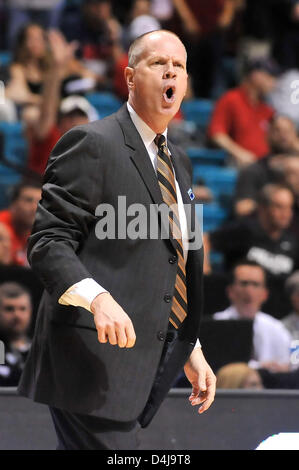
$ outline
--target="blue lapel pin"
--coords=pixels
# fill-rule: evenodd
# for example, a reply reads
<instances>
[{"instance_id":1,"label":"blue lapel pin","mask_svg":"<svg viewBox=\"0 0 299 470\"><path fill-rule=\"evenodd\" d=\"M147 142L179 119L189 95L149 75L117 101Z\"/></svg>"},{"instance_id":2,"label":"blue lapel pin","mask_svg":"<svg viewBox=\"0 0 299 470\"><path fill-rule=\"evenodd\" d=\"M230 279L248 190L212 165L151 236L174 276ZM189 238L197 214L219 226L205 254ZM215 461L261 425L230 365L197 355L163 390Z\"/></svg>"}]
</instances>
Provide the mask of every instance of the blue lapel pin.
<instances>
[{"instance_id":1,"label":"blue lapel pin","mask_svg":"<svg viewBox=\"0 0 299 470\"><path fill-rule=\"evenodd\" d=\"M195 199L195 196L193 192L192 193L192 189L191 187L188 191L188 195L189 195L191 201Z\"/></svg>"}]
</instances>

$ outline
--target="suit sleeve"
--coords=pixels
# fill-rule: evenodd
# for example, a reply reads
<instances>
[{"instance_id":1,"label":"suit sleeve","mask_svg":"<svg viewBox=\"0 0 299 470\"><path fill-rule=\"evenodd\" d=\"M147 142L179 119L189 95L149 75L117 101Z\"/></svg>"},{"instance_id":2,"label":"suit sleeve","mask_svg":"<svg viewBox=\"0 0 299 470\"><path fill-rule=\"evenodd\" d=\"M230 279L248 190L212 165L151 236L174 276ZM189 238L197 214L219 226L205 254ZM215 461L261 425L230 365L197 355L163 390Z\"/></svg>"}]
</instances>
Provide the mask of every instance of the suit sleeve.
<instances>
[{"instance_id":1,"label":"suit sleeve","mask_svg":"<svg viewBox=\"0 0 299 470\"><path fill-rule=\"evenodd\" d=\"M101 152L98 138L83 126L79 126L66 133L58 142L51 153L45 174L41 200L38 207L32 233L28 243L28 259L31 266L43 283L55 302L56 302L69 287L83 279L92 277L77 255L95 222L95 206L100 203L103 184L103 173L101 169Z\"/></svg>"}]
</instances>

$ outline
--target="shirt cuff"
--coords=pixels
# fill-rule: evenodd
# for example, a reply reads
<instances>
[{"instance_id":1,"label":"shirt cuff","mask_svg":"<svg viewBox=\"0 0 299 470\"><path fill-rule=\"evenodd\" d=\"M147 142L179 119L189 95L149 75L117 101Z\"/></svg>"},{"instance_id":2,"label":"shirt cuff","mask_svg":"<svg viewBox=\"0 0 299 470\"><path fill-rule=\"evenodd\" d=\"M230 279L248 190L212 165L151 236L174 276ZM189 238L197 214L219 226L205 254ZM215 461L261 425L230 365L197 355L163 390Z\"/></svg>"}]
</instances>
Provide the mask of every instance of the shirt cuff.
<instances>
[{"instance_id":1,"label":"shirt cuff","mask_svg":"<svg viewBox=\"0 0 299 470\"><path fill-rule=\"evenodd\" d=\"M200 349L202 347L200 342L198 338L194 347L194 349L199 347Z\"/></svg>"},{"instance_id":2,"label":"shirt cuff","mask_svg":"<svg viewBox=\"0 0 299 470\"><path fill-rule=\"evenodd\" d=\"M92 302L96 296L102 293L107 293L109 292L97 283L97 282L90 278L86 278L73 285L59 298L58 303L64 305L70 305L82 307L91 312L90 306Z\"/></svg>"}]
</instances>

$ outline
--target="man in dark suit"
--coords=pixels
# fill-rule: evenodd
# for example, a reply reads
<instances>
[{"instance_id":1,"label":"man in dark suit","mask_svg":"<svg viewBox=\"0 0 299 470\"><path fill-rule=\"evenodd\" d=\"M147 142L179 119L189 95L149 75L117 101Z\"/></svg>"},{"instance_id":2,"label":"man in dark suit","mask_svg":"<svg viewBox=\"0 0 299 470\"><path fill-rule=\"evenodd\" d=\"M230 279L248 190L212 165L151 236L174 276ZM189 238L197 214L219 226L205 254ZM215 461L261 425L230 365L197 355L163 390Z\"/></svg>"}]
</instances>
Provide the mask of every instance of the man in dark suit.
<instances>
[{"instance_id":1,"label":"man in dark suit","mask_svg":"<svg viewBox=\"0 0 299 470\"><path fill-rule=\"evenodd\" d=\"M32 349L19 388L20 393L50 406L61 449L135 449L137 430L150 422L182 367L193 387L190 399L191 405L201 405L199 412L207 410L213 401L215 392L215 376L206 361L197 340L202 299L202 248L189 240L192 228L187 218L187 206L194 208L191 189L191 166L187 157L167 141L167 125L179 108L187 88L186 51L178 36L166 31L156 31L142 36L133 43L129 52L129 64L125 72L130 99L117 113L105 119L74 128L63 136L53 150L45 173L43 191L29 245L29 261L43 282L46 289L41 302ZM121 205L124 198L128 209L140 204L149 213L152 206L162 205L173 208L168 219L159 216L161 233L170 227L169 236L152 237L144 219L141 225L146 232L135 237L122 232L132 224L132 210L127 212L129 221L123 224ZM116 220L115 226L118 230L116 236L103 236L111 220L106 216L112 207Z\"/></svg>"}]
</instances>

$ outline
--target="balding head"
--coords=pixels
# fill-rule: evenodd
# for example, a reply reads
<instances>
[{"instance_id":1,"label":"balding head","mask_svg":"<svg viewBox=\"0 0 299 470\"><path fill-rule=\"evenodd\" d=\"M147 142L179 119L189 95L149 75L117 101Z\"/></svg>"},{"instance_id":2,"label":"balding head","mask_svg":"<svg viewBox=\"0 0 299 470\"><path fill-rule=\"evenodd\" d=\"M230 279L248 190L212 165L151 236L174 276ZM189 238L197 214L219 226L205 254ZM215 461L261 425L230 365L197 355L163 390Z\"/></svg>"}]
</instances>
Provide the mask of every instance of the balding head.
<instances>
[{"instance_id":1,"label":"balding head","mask_svg":"<svg viewBox=\"0 0 299 470\"><path fill-rule=\"evenodd\" d=\"M128 65L133 68L137 65L147 45L149 45L151 40L159 39L163 40L163 36L171 35L175 37L181 43L185 50L186 54L186 61L187 59L187 53L185 47L178 36L174 33L170 31L166 30L156 30L158 31L153 31L145 33L134 40L130 46L128 53Z\"/></svg>"}]
</instances>

